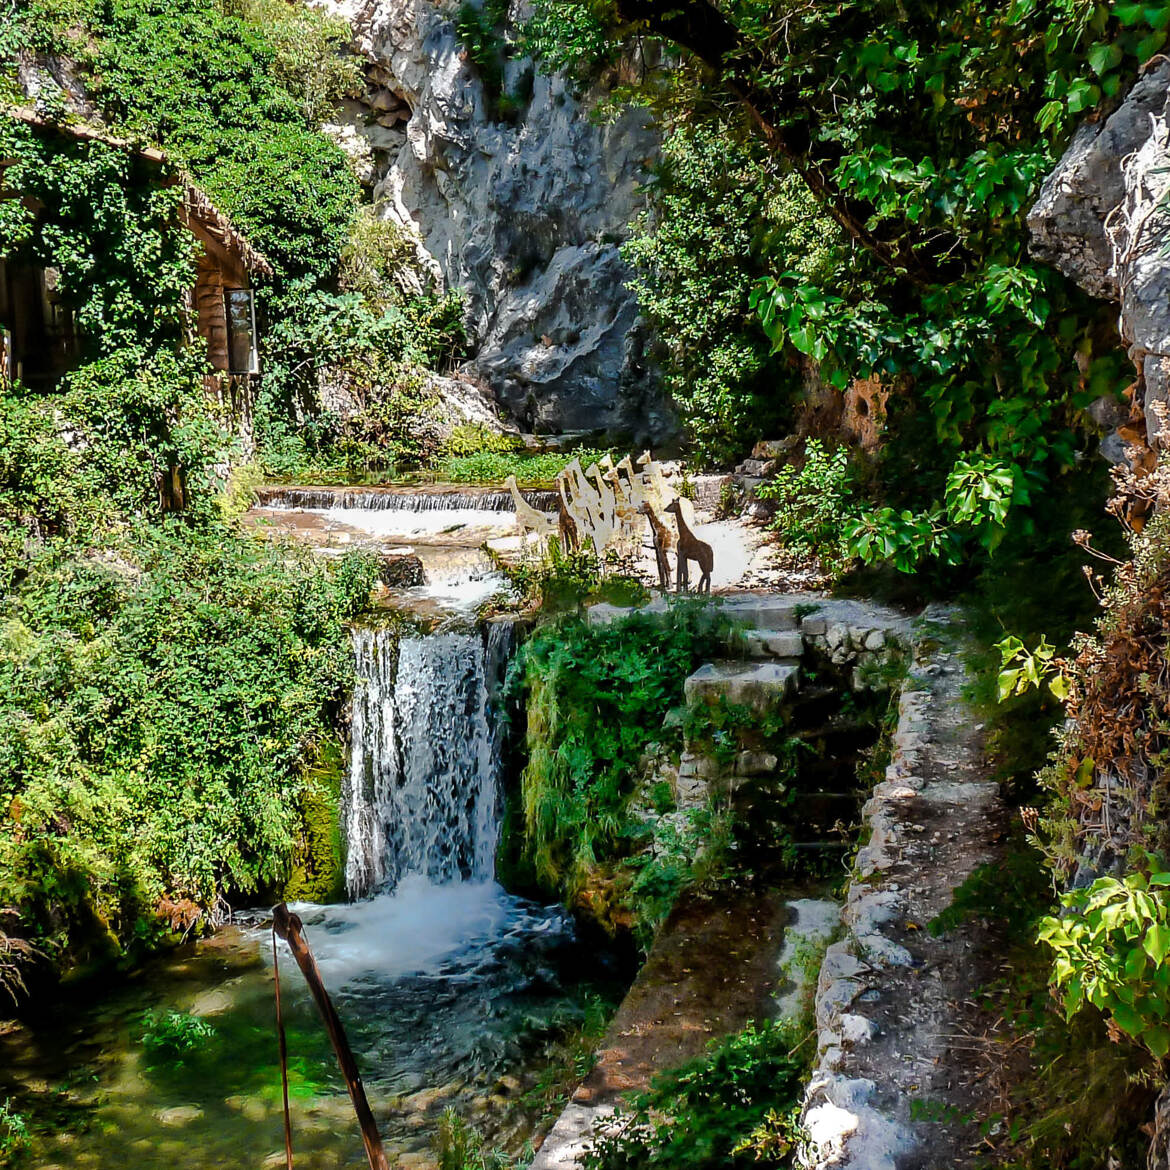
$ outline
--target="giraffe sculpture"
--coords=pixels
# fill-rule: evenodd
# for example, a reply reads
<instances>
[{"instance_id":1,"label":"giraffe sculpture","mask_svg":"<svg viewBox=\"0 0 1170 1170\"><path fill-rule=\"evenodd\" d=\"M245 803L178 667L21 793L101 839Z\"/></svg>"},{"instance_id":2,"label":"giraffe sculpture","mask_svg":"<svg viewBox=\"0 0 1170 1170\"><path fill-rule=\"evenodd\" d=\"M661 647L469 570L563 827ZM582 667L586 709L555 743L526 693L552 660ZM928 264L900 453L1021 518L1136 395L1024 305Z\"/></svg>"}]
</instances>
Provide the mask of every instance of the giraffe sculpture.
<instances>
[{"instance_id":1,"label":"giraffe sculpture","mask_svg":"<svg viewBox=\"0 0 1170 1170\"><path fill-rule=\"evenodd\" d=\"M689 584L689 561L693 560L698 564L701 575L696 588L697 593L710 593L714 554L712 546L696 537L686 516L688 511L693 523L693 510L682 506L690 503L677 496L664 510L674 515L678 526L678 548L676 572L676 587L679 592L687 591Z\"/></svg>"},{"instance_id":2,"label":"giraffe sculpture","mask_svg":"<svg viewBox=\"0 0 1170 1170\"><path fill-rule=\"evenodd\" d=\"M636 461L643 470L637 478L642 506L641 510L648 518L656 561L663 590L668 590L670 580L669 553L675 549L677 544L675 532L664 510L675 496L662 476L660 468L648 450Z\"/></svg>"},{"instance_id":3,"label":"giraffe sculpture","mask_svg":"<svg viewBox=\"0 0 1170 1170\"><path fill-rule=\"evenodd\" d=\"M673 539L669 526L661 520L648 500L644 500L639 509L647 518L650 526L660 590L664 593L670 589L670 565L667 551Z\"/></svg>"},{"instance_id":4,"label":"giraffe sculpture","mask_svg":"<svg viewBox=\"0 0 1170 1170\"><path fill-rule=\"evenodd\" d=\"M558 475L556 482L558 497L558 526L562 547L567 552L576 552L580 546L580 530L575 511L569 498L566 479L563 475Z\"/></svg>"}]
</instances>

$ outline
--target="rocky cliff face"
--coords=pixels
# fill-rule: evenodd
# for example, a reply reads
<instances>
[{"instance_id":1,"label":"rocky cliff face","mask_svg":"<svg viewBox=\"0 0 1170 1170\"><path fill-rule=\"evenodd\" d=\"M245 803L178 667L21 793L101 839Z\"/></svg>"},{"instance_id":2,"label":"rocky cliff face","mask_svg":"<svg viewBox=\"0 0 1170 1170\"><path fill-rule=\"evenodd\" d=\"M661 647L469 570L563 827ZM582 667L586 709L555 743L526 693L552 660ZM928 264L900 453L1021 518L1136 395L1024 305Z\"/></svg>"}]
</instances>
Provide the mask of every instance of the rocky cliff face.
<instances>
[{"instance_id":1,"label":"rocky cliff face","mask_svg":"<svg viewBox=\"0 0 1170 1170\"><path fill-rule=\"evenodd\" d=\"M644 114L634 111L603 127L589 121L589 100L578 97L564 77L539 75L528 60L507 61L502 91L522 98L507 122L497 117L494 102L457 39L453 8L437 0L331 0L331 7L351 21L358 51L366 57L369 91L348 107L339 133L361 157L360 169L385 215L416 231L427 261L449 286L465 289L475 355L465 373L487 380L501 403L526 430L631 430L640 441L657 438L669 427L645 354L645 337L617 247L642 200L637 188L658 146Z\"/></svg>"},{"instance_id":2,"label":"rocky cliff face","mask_svg":"<svg viewBox=\"0 0 1170 1170\"><path fill-rule=\"evenodd\" d=\"M1034 254L1054 265L1094 295L1120 302L1120 331L1136 368L1135 407L1143 411L1148 441L1153 449L1170 447L1170 208L1166 196L1170 186L1170 62L1159 56L1112 115L1086 123L1078 130L1055 172L1049 176L1029 217Z\"/></svg>"}]
</instances>

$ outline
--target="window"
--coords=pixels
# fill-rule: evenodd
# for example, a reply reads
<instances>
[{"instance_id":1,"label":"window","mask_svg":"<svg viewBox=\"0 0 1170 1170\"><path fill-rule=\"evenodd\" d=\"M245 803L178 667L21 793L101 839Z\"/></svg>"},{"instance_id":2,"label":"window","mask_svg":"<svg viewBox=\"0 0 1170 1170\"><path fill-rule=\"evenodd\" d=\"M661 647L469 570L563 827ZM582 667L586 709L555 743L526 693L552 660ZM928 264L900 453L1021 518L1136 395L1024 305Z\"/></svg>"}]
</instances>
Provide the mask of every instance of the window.
<instances>
[{"instance_id":1,"label":"window","mask_svg":"<svg viewBox=\"0 0 1170 1170\"><path fill-rule=\"evenodd\" d=\"M256 341L255 314L252 292L247 289L225 289L224 294L228 339L228 372L235 374L252 374L260 372Z\"/></svg>"}]
</instances>

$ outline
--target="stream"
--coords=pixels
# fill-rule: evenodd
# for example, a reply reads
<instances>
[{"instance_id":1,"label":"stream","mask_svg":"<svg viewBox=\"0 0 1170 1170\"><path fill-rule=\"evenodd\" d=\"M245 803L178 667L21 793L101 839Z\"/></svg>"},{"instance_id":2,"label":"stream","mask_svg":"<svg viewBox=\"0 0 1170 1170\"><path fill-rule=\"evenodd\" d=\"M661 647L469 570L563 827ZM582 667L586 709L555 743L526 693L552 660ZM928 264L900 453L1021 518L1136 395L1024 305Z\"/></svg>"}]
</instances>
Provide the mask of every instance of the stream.
<instances>
[{"instance_id":1,"label":"stream","mask_svg":"<svg viewBox=\"0 0 1170 1170\"><path fill-rule=\"evenodd\" d=\"M468 603L483 587L473 576L450 582L447 621L430 634L361 627L352 633L357 672L349 769L341 797L349 904L295 906L350 1037L392 1165L432 1167L438 1119L447 1107L478 1126L488 1140L518 1153L555 1102L554 1069L558 1041L622 991L618 967L578 938L565 912L511 895L493 880L504 784L494 704L514 641L510 623L468 621ZM21 1027L0 1035L0 1100L36 1101L32 1156L24 1164L42 1168L152 1168L259 1167L284 1163L273 997L272 945L265 912L258 909L207 939L181 946L121 980L72 988ZM298 1167L360 1167L366 1165L354 1116L323 1029L296 966L281 942L281 978L286 1007L294 1141Z\"/></svg>"}]
</instances>

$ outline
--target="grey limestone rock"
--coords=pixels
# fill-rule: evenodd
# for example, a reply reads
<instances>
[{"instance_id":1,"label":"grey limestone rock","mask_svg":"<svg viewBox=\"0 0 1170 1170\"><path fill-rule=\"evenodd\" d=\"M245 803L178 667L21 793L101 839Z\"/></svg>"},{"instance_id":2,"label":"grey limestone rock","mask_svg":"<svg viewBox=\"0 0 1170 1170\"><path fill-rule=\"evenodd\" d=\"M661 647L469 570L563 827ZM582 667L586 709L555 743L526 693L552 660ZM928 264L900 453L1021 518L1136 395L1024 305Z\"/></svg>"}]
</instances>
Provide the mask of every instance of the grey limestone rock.
<instances>
[{"instance_id":1,"label":"grey limestone rock","mask_svg":"<svg viewBox=\"0 0 1170 1170\"><path fill-rule=\"evenodd\" d=\"M1143 392L1148 438L1152 447L1169 445L1158 437L1166 423L1170 396L1170 215L1165 196L1170 186L1170 60L1158 56L1113 114L1092 119L1078 130L1055 171L1048 177L1028 218L1033 254L1054 265L1093 295L1120 302L1120 330L1137 371Z\"/></svg>"},{"instance_id":2,"label":"grey limestone rock","mask_svg":"<svg viewBox=\"0 0 1170 1170\"><path fill-rule=\"evenodd\" d=\"M467 295L467 322L474 349L467 371L488 381L497 398L526 431L600 430L631 433L636 442L661 441L674 424L660 396L646 350L647 340L618 248L632 217L643 207L642 183L659 147L645 111L631 111L602 126L589 118L592 97L579 95L564 76L539 74L528 59L508 60L503 83L506 93L532 95L512 118L502 119L456 35L453 6L438 0L326 0L354 29L356 50L367 59L368 92L349 104L337 133L371 184L382 213L416 234L421 259L450 287L462 288Z\"/></svg>"}]
</instances>

